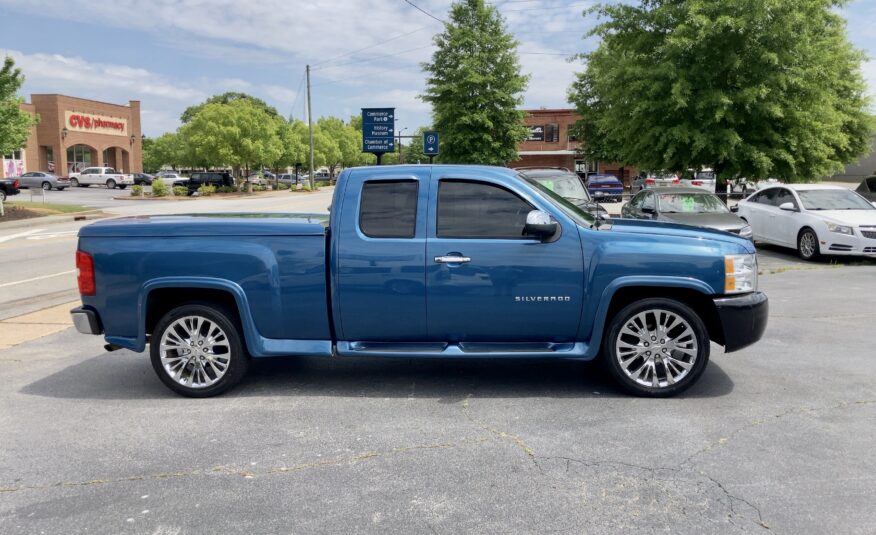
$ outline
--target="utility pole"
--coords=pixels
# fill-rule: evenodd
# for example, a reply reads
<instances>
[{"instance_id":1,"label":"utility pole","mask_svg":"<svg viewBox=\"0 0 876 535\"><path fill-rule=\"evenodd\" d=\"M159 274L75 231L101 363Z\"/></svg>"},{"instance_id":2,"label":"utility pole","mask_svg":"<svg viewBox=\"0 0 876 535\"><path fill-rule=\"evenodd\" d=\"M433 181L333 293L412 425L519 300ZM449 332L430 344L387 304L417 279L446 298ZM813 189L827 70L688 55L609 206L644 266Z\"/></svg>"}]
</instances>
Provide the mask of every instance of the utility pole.
<instances>
[{"instance_id":1,"label":"utility pole","mask_svg":"<svg viewBox=\"0 0 876 535\"><path fill-rule=\"evenodd\" d=\"M306 66L307 100L307 109L309 133L310 153L310 171L309 182L310 190L314 191L314 176L315 172L314 165L314 155L313 132L312 123L311 100L310 68L308 63Z\"/></svg>"}]
</instances>

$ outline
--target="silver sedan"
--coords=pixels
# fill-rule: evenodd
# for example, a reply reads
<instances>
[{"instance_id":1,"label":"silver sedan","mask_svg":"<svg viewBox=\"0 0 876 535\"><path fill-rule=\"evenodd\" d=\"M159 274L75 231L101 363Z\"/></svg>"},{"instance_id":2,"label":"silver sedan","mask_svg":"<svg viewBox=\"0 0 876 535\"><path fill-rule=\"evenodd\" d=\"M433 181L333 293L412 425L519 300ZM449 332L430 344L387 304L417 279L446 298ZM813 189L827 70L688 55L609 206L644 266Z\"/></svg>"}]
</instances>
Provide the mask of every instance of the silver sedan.
<instances>
[{"instance_id":1,"label":"silver sedan","mask_svg":"<svg viewBox=\"0 0 876 535\"><path fill-rule=\"evenodd\" d=\"M45 172L27 172L16 178L19 180L22 188L41 188L44 190L56 189L60 191L70 187L70 182L68 177L59 177L53 174Z\"/></svg>"}]
</instances>

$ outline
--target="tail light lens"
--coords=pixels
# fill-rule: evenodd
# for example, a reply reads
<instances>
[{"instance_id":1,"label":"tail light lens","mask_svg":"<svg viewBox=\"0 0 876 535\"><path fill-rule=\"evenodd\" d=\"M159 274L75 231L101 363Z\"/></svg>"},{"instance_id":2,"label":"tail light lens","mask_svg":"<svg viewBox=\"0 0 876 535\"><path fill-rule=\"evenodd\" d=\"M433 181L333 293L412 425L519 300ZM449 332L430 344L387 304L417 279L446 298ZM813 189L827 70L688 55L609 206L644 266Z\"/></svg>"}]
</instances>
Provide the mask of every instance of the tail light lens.
<instances>
[{"instance_id":1,"label":"tail light lens","mask_svg":"<svg viewBox=\"0 0 876 535\"><path fill-rule=\"evenodd\" d=\"M673 178L672 183L674 184L678 184L680 183L680 179L676 178Z\"/></svg>"},{"instance_id":2,"label":"tail light lens","mask_svg":"<svg viewBox=\"0 0 876 535\"><path fill-rule=\"evenodd\" d=\"M78 272L77 278L79 291L81 295L93 296L96 292L95 278L93 258L89 253L78 250L76 253L76 265Z\"/></svg>"},{"instance_id":3,"label":"tail light lens","mask_svg":"<svg viewBox=\"0 0 876 535\"><path fill-rule=\"evenodd\" d=\"M653 179L649 178L645 180L645 183L651 185L655 184L657 182Z\"/></svg>"},{"instance_id":4,"label":"tail light lens","mask_svg":"<svg viewBox=\"0 0 876 535\"><path fill-rule=\"evenodd\" d=\"M14 180L12 185L13 189L18 189L20 186L20 181L18 180Z\"/></svg>"},{"instance_id":5,"label":"tail light lens","mask_svg":"<svg viewBox=\"0 0 876 535\"><path fill-rule=\"evenodd\" d=\"M690 183L694 186L701 186L702 184L702 182L697 180L695 180Z\"/></svg>"}]
</instances>

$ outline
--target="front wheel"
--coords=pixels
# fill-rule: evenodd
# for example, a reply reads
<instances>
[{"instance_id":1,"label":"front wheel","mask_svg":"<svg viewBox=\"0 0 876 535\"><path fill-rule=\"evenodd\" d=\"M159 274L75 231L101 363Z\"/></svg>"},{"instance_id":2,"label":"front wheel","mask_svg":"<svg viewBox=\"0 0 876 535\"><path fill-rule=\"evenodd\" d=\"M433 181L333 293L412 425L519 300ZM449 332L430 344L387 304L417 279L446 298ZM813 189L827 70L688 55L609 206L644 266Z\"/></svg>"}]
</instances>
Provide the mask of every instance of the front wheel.
<instances>
[{"instance_id":1,"label":"front wheel","mask_svg":"<svg viewBox=\"0 0 876 535\"><path fill-rule=\"evenodd\" d=\"M107 179L106 185L107 189L115 189L116 185L116 183L113 179L109 179L108 181Z\"/></svg>"},{"instance_id":2,"label":"front wheel","mask_svg":"<svg viewBox=\"0 0 876 535\"><path fill-rule=\"evenodd\" d=\"M44 191L48 191L52 189L51 183L47 181L46 181L42 183L41 186Z\"/></svg>"},{"instance_id":3,"label":"front wheel","mask_svg":"<svg viewBox=\"0 0 876 535\"><path fill-rule=\"evenodd\" d=\"M710 340L703 322L691 308L681 302L664 298L651 298L635 302L625 307L613 317L603 340L603 358L615 380L626 390L636 395L648 397L668 397L684 391L697 381L707 365L710 352Z\"/></svg>"},{"instance_id":4,"label":"front wheel","mask_svg":"<svg viewBox=\"0 0 876 535\"><path fill-rule=\"evenodd\" d=\"M7 198L7 195L5 191L0 190L0 202L5 202Z\"/></svg>"},{"instance_id":5,"label":"front wheel","mask_svg":"<svg viewBox=\"0 0 876 535\"><path fill-rule=\"evenodd\" d=\"M80 187L80 183L79 182L76 178L72 178L70 181L72 187Z\"/></svg>"},{"instance_id":6,"label":"front wheel","mask_svg":"<svg viewBox=\"0 0 876 535\"><path fill-rule=\"evenodd\" d=\"M798 235L797 250L801 259L809 261L817 260L820 255L820 250L817 236L813 230L805 227Z\"/></svg>"},{"instance_id":7,"label":"front wheel","mask_svg":"<svg viewBox=\"0 0 876 535\"><path fill-rule=\"evenodd\" d=\"M150 345L151 362L161 381L173 391L187 397L211 397L222 393L239 383L248 369L249 357L244 348L239 328L234 316L224 309L208 304L187 304L171 310L157 324L153 332Z\"/></svg>"}]
</instances>

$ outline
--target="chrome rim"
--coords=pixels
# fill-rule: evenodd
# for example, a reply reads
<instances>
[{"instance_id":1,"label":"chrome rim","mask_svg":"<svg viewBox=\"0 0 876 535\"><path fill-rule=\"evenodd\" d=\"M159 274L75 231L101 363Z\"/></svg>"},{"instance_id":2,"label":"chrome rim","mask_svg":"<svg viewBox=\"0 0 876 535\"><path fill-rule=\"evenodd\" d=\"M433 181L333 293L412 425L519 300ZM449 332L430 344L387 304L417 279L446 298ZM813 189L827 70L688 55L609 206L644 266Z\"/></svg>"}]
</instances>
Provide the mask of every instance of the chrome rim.
<instances>
[{"instance_id":1,"label":"chrome rim","mask_svg":"<svg viewBox=\"0 0 876 535\"><path fill-rule=\"evenodd\" d=\"M51 184L48 182L44 182L42 185L42 189L45 190L51 190Z\"/></svg>"},{"instance_id":2,"label":"chrome rim","mask_svg":"<svg viewBox=\"0 0 876 535\"><path fill-rule=\"evenodd\" d=\"M162 366L170 378L179 384L191 388L206 388L220 381L227 371L231 360L230 345L227 335L215 322L200 316L186 316L175 321L165 329L160 341L160 355Z\"/></svg>"},{"instance_id":3,"label":"chrome rim","mask_svg":"<svg viewBox=\"0 0 876 535\"><path fill-rule=\"evenodd\" d=\"M800 249L803 256L808 258L814 255L816 246L815 236L810 232L805 232L800 239Z\"/></svg>"},{"instance_id":4,"label":"chrome rim","mask_svg":"<svg viewBox=\"0 0 876 535\"><path fill-rule=\"evenodd\" d=\"M625 322L616 339L616 358L621 368L628 377L640 385L653 388L664 388L676 384L688 375L696 362L698 351L698 343L693 329L689 323L676 313L662 309L651 309L632 316Z\"/></svg>"}]
</instances>

